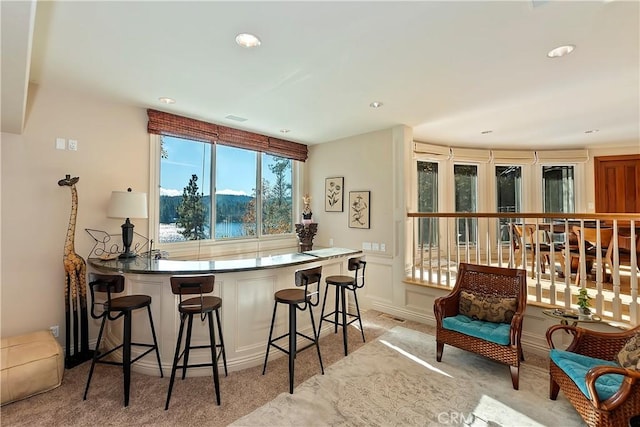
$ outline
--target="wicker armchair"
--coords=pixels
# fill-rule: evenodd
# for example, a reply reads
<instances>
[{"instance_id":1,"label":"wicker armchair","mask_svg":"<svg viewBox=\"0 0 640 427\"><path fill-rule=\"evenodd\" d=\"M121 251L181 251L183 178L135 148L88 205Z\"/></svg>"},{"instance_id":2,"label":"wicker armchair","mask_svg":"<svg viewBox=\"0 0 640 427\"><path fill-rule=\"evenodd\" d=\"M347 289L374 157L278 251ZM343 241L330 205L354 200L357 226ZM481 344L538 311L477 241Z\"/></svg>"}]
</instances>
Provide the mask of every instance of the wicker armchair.
<instances>
[{"instance_id":1,"label":"wicker armchair","mask_svg":"<svg viewBox=\"0 0 640 427\"><path fill-rule=\"evenodd\" d=\"M434 303L434 311L437 323L436 330L437 352L436 359L440 363L445 343L467 351L473 352L510 366L511 377L513 388L517 390L519 385L519 371L520 363L523 358L521 343L522 325L527 298L526 271L521 269L513 269L461 263L458 269L458 274L455 286L449 295L436 299ZM445 319L449 317L459 317L460 299L462 290L477 295L505 298L515 298L516 302L515 311L510 323L499 325L505 332L505 343L499 344L477 336L473 336L447 327ZM496 326L488 322L483 322L485 326ZM469 319L470 323L483 321Z\"/></svg>"},{"instance_id":2,"label":"wicker armchair","mask_svg":"<svg viewBox=\"0 0 640 427\"><path fill-rule=\"evenodd\" d=\"M605 365L592 367L586 374L585 379L590 398L585 395L576 384L554 361L550 360L549 372L550 376L550 386L549 395L551 400L556 400L559 391L561 390L587 424L593 427L628 426L631 417L640 414L640 372L616 366ZM566 351L606 361L613 361L626 342L636 333L640 332L640 326L628 331L612 333L598 332L573 326L563 325L555 325L548 329L546 336L550 348L554 350L553 335L559 331L571 333L575 336ZM598 378L607 374L618 374L623 375L622 385L612 396L605 400L601 400L598 396L595 383Z\"/></svg>"}]
</instances>

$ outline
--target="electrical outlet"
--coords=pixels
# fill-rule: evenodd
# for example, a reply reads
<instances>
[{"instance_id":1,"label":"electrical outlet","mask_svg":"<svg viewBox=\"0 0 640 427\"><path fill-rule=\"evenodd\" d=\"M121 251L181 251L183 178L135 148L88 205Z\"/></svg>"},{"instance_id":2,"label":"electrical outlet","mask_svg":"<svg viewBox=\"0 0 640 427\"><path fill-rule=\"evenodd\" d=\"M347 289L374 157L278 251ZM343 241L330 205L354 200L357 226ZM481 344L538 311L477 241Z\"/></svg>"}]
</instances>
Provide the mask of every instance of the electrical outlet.
<instances>
[{"instance_id":1,"label":"electrical outlet","mask_svg":"<svg viewBox=\"0 0 640 427\"><path fill-rule=\"evenodd\" d=\"M76 140L69 139L68 142L68 149L71 151L77 151L78 147L78 141Z\"/></svg>"},{"instance_id":2,"label":"electrical outlet","mask_svg":"<svg viewBox=\"0 0 640 427\"><path fill-rule=\"evenodd\" d=\"M57 325L53 326L51 326L50 329L53 335L53 336L57 338L59 335L59 326Z\"/></svg>"},{"instance_id":3,"label":"electrical outlet","mask_svg":"<svg viewBox=\"0 0 640 427\"><path fill-rule=\"evenodd\" d=\"M384 243L380 243L380 251L382 252L386 252L386 245Z\"/></svg>"},{"instance_id":4,"label":"electrical outlet","mask_svg":"<svg viewBox=\"0 0 640 427\"><path fill-rule=\"evenodd\" d=\"M329 241L329 246L332 247L333 247L334 243L334 242L333 238L330 238Z\"/></svg>"}]
</instances>

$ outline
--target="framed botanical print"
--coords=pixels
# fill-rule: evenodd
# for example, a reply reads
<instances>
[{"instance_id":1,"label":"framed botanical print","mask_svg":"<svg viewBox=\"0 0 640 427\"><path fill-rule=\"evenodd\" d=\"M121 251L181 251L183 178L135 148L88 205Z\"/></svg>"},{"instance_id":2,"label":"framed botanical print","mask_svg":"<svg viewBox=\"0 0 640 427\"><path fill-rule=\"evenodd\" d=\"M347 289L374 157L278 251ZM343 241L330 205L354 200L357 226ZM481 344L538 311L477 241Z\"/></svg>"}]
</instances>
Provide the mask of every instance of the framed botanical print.
<instances>
[{"instance_id":1,"label":"framed botanical print","mask_svg":"<svg viewBox=\"0 0 640 427\"><path fill-rule=\"evenodd\" d=\"M357 228L370 229L370 191L351 191L349 194L349 222L348 224L350 228Z\"/></svg>"},{"instance_id":2,"label":"framed botanical print","mask_svg":"<svg viewBox=\"0 0 640 427\"><path fill-rule=\"evenodd\" d=\"M325 179L325 212L343 212L344 186L344 177L333 177Z\"/></svg>"}]
</instances>

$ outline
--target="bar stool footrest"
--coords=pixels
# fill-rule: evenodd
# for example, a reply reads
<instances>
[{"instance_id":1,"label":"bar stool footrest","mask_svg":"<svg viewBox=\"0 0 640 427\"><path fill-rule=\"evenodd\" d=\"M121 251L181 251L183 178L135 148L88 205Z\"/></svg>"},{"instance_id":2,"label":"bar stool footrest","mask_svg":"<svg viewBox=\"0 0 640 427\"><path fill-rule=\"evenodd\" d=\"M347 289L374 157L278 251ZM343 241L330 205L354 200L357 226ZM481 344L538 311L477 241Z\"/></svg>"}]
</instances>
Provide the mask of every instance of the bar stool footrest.
<instances>
[{"instance_id":1,"label":"bar stool footrest","mask_svg":"<svg viewBox=\"0 0 640 427\"><path fill-rule=\"evenodd\" d=\"M123 347L123 343L117 346L104 353L99 353L96 357L95 363L98 363L111 365L122 366L124 362L110 361L105 361L100 359L109 355L115 351ZM136 357L130 360L130 364L134 363L151 352L156 349L156 346L152 344L140 343L131 343L131 346L149 347L149 349L144 352Z\"/></svg>"},{"instance_id":2,"label":"bar stool footrest","mask_svg":"<svg viewBox=\"0 0 640 427\"><path fill-rule=\"evenodd\" d=\"M296 347L296 354L297 354L306 349L316 345L316 341L315 339L304 334L300 332L296 332L296 336L300 336L312 342L302 347ZM278 340L289 337L289 333L280 336L276 338L272 339L269 345L274 347L288 355L290 352L286 349L275 343Z\"/></svg>"}]
</instances>

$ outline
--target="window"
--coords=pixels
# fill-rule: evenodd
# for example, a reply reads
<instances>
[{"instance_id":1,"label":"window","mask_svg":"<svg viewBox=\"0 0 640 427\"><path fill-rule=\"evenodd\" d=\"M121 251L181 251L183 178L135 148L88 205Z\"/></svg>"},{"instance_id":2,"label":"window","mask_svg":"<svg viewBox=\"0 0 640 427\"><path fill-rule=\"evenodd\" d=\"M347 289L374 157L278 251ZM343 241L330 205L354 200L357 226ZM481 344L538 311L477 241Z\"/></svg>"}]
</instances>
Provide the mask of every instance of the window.
<instances>
[{"instance_id":1,"label":"window","mask_svg":"<svg viewBox=\"0 0 640 427\"><path fill-rule=\"evenodd\" d=\"M215 195L216 216L215 239L222 239L256 236L257 215L256 210L256 191L257 161L258 153L252 151L216 144Z\"/></svg>"},{"instance_id":2,"label":"window","mask_svg":"<svg viewBox=\"0 0 640 427\"><path fill-rule=\"evenodd\" d=\"M263 235L273 235L292 232L293 205L292 200L292 160L263 153L262 158L262 232Z\"/></svg>"},{"instance_id":3,"label":"window","mask_svg":"<svg viewBox=\"0 0 640 427\"><path fill-rule=\"evenodd\" d=\"M163 137L161 141L159 214L159 242L164 243L210 238L210 223L211 177L210 171L211 167L212 145L171 137Z\"/></svg>"},{"instance_id":4,"label":"window","mask_svg":"<svg viewBox=\"0 0 640 427\"><path fill-rule=\"evenodd\" d=\"M521 212L521 190L522 166L495 166L497 212ZM509 241L509 235L508 224L511 220L504 218L500 218L501 241Z\"/></svg>"},{"instance_id":5,"label":"window","mask_svg":"<svg viewBox=\"0 0 640 427\"><path fill-rule=\"evenodd\" d=\"M575 212L574 175L574 166L543 166L542 169L544 213L556 212L563 213L571 213Z\"/></svg>"},{"instance_id":6,"label":"window","mask_svg":"<svg viewBox=\"0 0 640 427\"><path fill-rule=\"evenodd\" d=\"M455 164L454 167L455 208L455 212L477 212L477 192L478 170L477 165L471 165ZM476 239L477 219L462 218L458 220L458 243L475 243Z\"/></svg>"},{"instance_id":7,"label":"window","mask_svg":"<svg viewBox=\"0 0 640 427\"><path fill-rule=\"evenodd\" d=\"M417 161L418 197L418 211L432 213L438 211L438 163L425 161ZM420 241L423 246L433 246L437 245L438 239L438 222L437 218L425 218L420 221Z\"/></svg>"},{"instance_id":8,"label":"window","mask_svg":"<svg viewBox=\"0 0 640 427\"><path fill-rule=\"evenodd\" d=\"M162 136L161 141L159 213L159 243L166 243L192 240L213 239L218 240L252 238L270 235L288 234L293 232L293 199L292 195L293 161L282 157L224 145L199 142L181 138Z\"/></svg>"}]
</instances>

